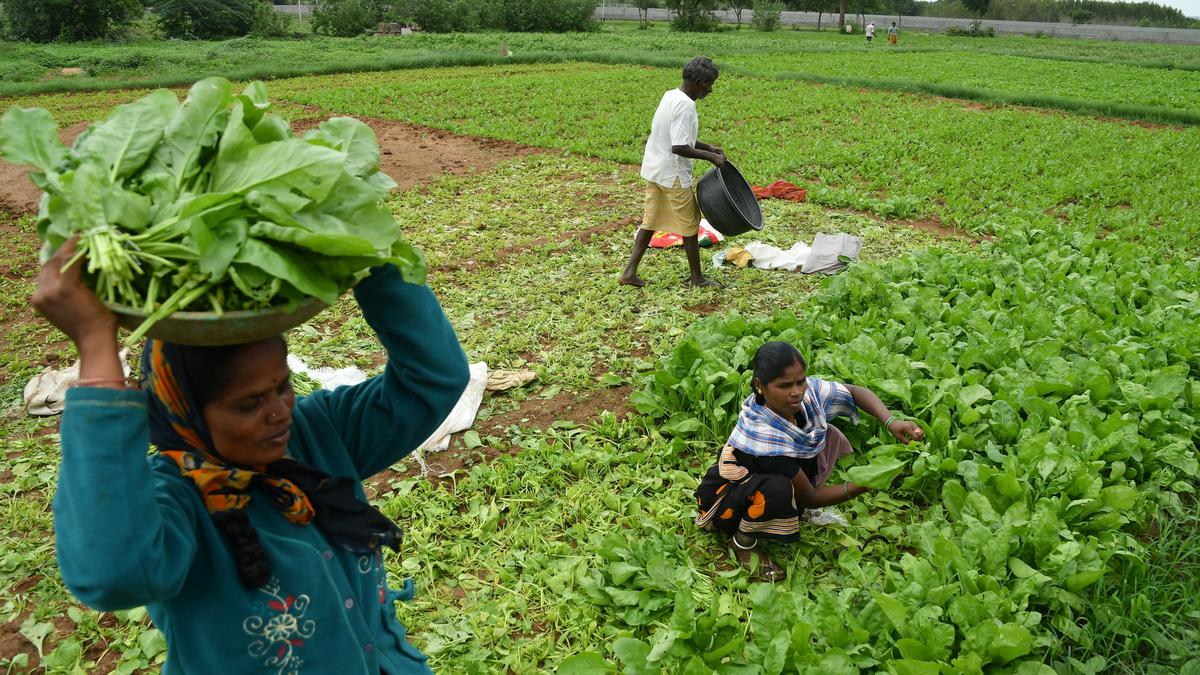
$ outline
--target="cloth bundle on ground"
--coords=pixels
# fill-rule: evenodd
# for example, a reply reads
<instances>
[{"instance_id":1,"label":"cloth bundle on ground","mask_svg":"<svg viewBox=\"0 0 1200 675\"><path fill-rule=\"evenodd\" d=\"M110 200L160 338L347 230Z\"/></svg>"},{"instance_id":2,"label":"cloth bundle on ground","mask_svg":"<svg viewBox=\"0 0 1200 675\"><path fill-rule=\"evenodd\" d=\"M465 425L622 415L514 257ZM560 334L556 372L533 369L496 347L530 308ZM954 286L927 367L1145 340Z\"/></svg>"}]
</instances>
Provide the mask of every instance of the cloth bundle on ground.
<instances>
[{"instance_id":1,"label":"cloth bundle on ground","mask_svg":"<svg viewBox=\"0 0 1200 675\"><path fill-rule=\"evenodd\" d=\"M35 376L27 383L23 393L24 402L27 413L32 416L51 416L61 413L65 406L66 391L79 377L79 365L78 361L68 367L55 370L47 369ZM130 369L126 361L127 350L122 350L119 355L125 377L130 376Z\"/></svg>"},{"instance_id":2,"label":"cloth bundle on ground","mask_svg":"<svg viewBox=\"0 0 1200 675\"><path fill-rule=\"evenodd\" d=\"M503 391L522 386L537 378L536 372L529 370L489 370L487 375L486 388L487 391Z\"/></svg>"},{"instance_id":3,"label":"cloth bundle on ground","mask_svg":"<svg viewBox=\"0 0 1200 675\"><path fill-rule=\"evenodd\" d=\"M700 222L698 234L699 246L707 247L724 240L724 236L717 231L703 217ZM656 232L653 236L649 245L654 248L668 248L673 246L682 245L683 241L682 235L666 232Z\"/></svg>"},{"instance_id":4,"label":"cloth bundle on ground","mask_svg":"<svg viewBox=\"0 0 1200 675\"><path fill-rule=\"evenodd\" d=\"M773 183L766 187L752 186L752 191L757 199L777 198L792 201L801 202L806 201L807 197L806 189L797 186L788 182L780 180Z\"/></svg>"},{"instance_id":5,"label":"cloth bundle on ground","mask_svg":"<svg viewBox=\"0 0 1200 675\"><path fill-rule=\"evenodd\" d=\"M473 425L483 397L488 378L488 367L483 361L469 365L470 380L462 395L448 416L436 430L418 447L418 451L440 452L446 450L449 446L451 434L468 429Z\"/></svg>"},{"instance_id":6,"label":"cloth bundle on ground","mask_svg":"<svg viewBox=\"0 0 1200 675\"><path fill-rule=\"evenodd\" d=\"M713 266L719 268L726 262L745 268L748 264L760 269L782 269L794 272L798 267L801 272L808 274L818 273L833 274L847 267L850 262L857 261L861 250L861 238L843 233L828 235L818 232L811 247L800 241L787 250L759 242L751 242L744 245L732 247L713 256Z\"/></svg>"}]
</instances>

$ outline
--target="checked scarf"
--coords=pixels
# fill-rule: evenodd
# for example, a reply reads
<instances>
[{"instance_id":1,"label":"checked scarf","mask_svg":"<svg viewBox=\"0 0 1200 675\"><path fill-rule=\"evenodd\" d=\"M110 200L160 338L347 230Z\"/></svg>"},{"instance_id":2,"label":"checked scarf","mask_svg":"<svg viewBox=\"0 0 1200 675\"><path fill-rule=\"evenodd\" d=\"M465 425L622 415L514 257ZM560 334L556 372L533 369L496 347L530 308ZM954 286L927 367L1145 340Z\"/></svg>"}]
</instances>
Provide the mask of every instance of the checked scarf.
<instances>
[{"instance_id":1,"label":"checked scarf","mask_svg":"<svg viewBox=\"0 0 1200 675\"><path fill-rule=\"evenodd\" d=\"M142 361L142 377L149 394L150 438L161 454L176 462L183 476L193 481L200 493L207 511L212 514L245 508L250 502L253 488L257 488L288 521L300 525L315 524L330 541L344 549L361 553L379 550L380 546L399 547L401 533L394 523L376 509L358 499L354 490L355 480L348 477L332 477L316 468L290 458L280 459L268 465L242 466L228 463L215 452L200 410L191 394L182 365L182 349L177 345L149 339Z\"/></svg>"}]
</instances>

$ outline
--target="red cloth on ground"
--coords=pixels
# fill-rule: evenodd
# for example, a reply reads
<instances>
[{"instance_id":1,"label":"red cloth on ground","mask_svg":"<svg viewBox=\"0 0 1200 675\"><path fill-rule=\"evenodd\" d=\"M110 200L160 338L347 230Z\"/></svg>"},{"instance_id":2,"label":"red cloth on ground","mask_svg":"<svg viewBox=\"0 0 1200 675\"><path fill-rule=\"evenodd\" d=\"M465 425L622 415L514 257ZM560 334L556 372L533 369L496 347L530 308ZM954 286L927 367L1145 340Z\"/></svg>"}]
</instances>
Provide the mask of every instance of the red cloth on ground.
<instances>
[{"instance_id":1,"label":"red cloth on ground","mask_svg":"<svg viewBox=\"0 0 1200 675\"><path fill-rule=\"evenodd\" d=\"M807 195L806 189L797 186L785 181L777 181L766 187L751 187L756 199L776 198L799 202L806 201Z\"/></svg>"}]
</instances>

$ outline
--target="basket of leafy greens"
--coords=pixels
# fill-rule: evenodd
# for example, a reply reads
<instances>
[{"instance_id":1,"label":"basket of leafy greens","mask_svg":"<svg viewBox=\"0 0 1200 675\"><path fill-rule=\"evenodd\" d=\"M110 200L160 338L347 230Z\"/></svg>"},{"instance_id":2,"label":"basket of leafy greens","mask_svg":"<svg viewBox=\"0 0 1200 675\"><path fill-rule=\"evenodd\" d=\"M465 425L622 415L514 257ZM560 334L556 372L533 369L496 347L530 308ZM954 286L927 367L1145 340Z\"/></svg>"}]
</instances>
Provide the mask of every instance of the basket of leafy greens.
<instances>
[{"instance_id":1,"label":"basket of leafy greens","mask_svg":"<svg viewBox=\"0 0 1200 675\"><path fill-rule=\"evenodd\" d=\"M228 80L214 77L195 83L183 103L169 90L158 90L121 107L83 133L69 149L60 142L52 115L44 109L11 108L0 120L0 154L9 162L32 165L31 180L44 191L36 221L45 259L72 236L80 235L75 263L86 257L85 281L132 331L126 345L148 335L188 344L225 344L250 341L281 332L312 317L378 264L394 263L409 283L425 283L425 266L422 254L403 239L396 221L380 202L396 183L379 169L380 151L374 132L361 121L346 117L332 118L298 138L284 119L271 111L264 84L256 81L235 95Z\"/></svg>"}]
</instances>

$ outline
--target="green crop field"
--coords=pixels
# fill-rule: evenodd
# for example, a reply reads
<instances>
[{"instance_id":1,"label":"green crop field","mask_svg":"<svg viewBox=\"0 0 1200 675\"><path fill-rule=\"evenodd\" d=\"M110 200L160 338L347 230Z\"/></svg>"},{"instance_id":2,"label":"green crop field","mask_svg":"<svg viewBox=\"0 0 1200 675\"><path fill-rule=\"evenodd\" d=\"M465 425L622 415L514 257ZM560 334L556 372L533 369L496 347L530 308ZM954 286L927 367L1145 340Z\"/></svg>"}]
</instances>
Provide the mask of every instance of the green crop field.
<instances>
[{"instance_id":1,"label":"green crop field","mask_svg":"<svg viewBox=\"0 0 1200 675\"><path fill-rule=\"evenodd\" d=\"M735 31L691 36L617 23L590 35L499 34L69 46L0 43L6 63L34 64L0 72L0 108L44 106L63 128L98 119L160 84L181 85L208 74L265 78L278 111L302 126L335 114L419 126L419 135L475 146L474 162L393 192L384 203L429 262L429 279L472 362L537 372L533 383L485 397L476 425L443 454L404 461L366 484L374 502L406 531L404 551L385 555L392 585L413 577L418 593L399 615L437 673L1041 673L1200 673L1200 516L1195 495L1200 469L1200 128L1191 120L1200 98L1200 58L1191 47L1007 37L982 40L905 33L894 53L825 31ZM50 505L58 476L58 419L26 416L21 392L32 375L73 361L71 344L27 308L38 267L38 235L33 214L0 211L0 673L157 673L167 646L142 609L99 613L74 601L58 576ZM849 525L805 528L798 543L770 548L789 576L780 585L758 583L737 565L721 537L695 529L693 490L730 431L748 387L750 355L769 339L791 340L809 359L811 374L866 386L927 429L927 443L895 447L871 418L844 429L857 450L831 481L853 466L896 461L906 467L900 485L840 505ZM861 236L861 261L832 278L728 266L707 272L723 289L684 288L687 265L680 249L648 252L642 292L616 284L641 213L642 185L637 168L654 107L686 58L703 51L726 67L711 96L699 103L701 139L720 145L754 185L785 179L808 189L808 202L761 201L766 227L701 254L756 240L785 248L822 232ZM380 370L379 344L350 297L288 334L292 351L312 365ZM63 67L85 67L85 77L40 79ZM388 147L399 163L415 148Z\"/></svg>"}]
</instances>

